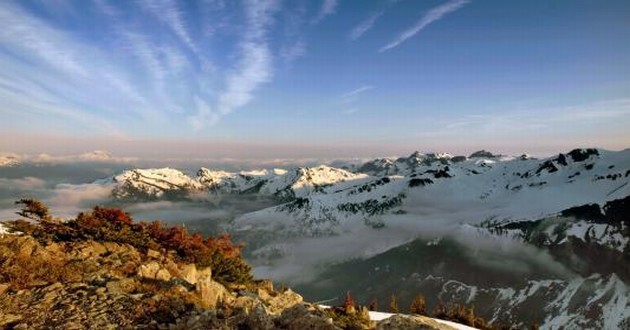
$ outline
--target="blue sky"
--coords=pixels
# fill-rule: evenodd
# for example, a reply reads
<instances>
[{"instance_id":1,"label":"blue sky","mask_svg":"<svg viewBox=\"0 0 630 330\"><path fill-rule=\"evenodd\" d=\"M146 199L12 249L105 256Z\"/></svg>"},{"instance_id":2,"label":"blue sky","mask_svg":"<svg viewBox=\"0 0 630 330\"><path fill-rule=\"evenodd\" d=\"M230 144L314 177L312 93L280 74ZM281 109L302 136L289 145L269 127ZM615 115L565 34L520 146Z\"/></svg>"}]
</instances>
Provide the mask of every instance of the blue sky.
<instances>
[{"instance_id":1,"label":"blue sky","mask_svg":"<svg viewBox=\"0 0 630 330\"><path fill-rule=\"evenodd\" d=\"M105 149L121 155L187 157L202 154L208 157L359 157L410 153L414 150L464 153L483 148L510 153L550 153L586 145L622 150L630 144L630 1L597 1L565 0L552 1L414 0L205 1L5 0L0 5L0 152L29 153L66 153Z\"/></svg>"}]
</instances>

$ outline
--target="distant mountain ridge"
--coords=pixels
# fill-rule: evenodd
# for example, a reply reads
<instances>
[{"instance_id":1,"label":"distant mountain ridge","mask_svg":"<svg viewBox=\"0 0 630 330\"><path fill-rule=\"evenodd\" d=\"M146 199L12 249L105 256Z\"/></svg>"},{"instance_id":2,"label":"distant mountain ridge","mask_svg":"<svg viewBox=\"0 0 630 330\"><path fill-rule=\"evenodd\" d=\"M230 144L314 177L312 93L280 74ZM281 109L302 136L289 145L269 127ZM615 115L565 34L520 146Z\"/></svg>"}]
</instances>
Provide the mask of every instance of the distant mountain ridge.
<instances>
[{"instance_id":1,"label":"distant mountain ridge","mask_svg":"<svg viewBox=\"0 0 630 330\"><path fill-rule=\"evenodd\" d=\"M334 232L331 228L345 221L363 220L368 225L377 227L383 225L380 219L384 215L404 214L407 197L420 191L429 190L447 194L452 197L476 203L485 200L498 202L505 199L534 198L539 195L567 192L556 201L541 200L546 210L523 217L536 217L554 213L566 208L588 203L599 203L628 195L630 191L628 184L630 173L630 150L612 152L594 149L576 149L566 153L540 160L526 156L499 156L483 150L466 157L446 154L422 154L418 152L395 160L377 159L361 165L353 172L324 165L318 167L248 171L236 173L200 168L194 176L172 168L150 169L133 169L95 183L112 185L112 196L122 200L173 199L202 197L207 194L256 194L275 197L281 205L254 213L237 221L237 225L260 216L268 216L275 213L288 215L301 220L290 226L302 226L295 231L308 235ZM518 218L519 214L506 214L505 216ZM528 206L522 204L520 212Z\"/></svg>"},{"instance_id":2,"label":"distant mountain ridge","mask_svg":"<svg viewBox=\"0 0 630 330\"><path fill-rule=\"evenodd\" d=\"M428 269L412 282L413 271L371 280L372 286L364 286L354 277L345 288L337 287L333 290L369 290L376 281L385 288L417 288L442 297L447 302L479 304L486 318L525 324L535 321L547 328L565 324L572 326L589 325L596 328L611 329L630 325L630 316L622 310L630 310L630 272L624 265L630 264L630 211L626 211L630 189L630 150L577 149L539 160L526 155L514 156L496 155L483 150L466 157L440 153L413 153L407 157L376 159L348 169L340 169L324 165L318 167L248 171L236 173L202 168L192 175L171 168L130 170L96 183L111 185L113 197L120 200L192 199L218 195L257 195L275 198L278 205L243 214L231 222L230 231L241 240L249 243L248 257L265 276L285 276L297 269L282 267L297 261L313 267L332 264L344 265L344 260L358 258L368 263L377 260L380 267L397 265L395 260L387 261L387 252L397 250L409 259L419 254L405 254L403 247L421 236L421 249L437 246L437 251L448 251L451 247L445 243L453 234L474 246L480 242L524 246L541 250L573 274L571 279L544 270L545 264L523 265L543 272L493 285L467 280L461 273L497 271L448 265L436 258L435 265L421 258ZM316 276L310 283L323 294ZM325 283L341 274L327 273ZM323 299L329 296L312 295L310 299ZM330 249L321 249L319 244L334 246ZM340 272L354 273L341 267ZM302 290L308 294L308 283ZM341 279L333 283L346 283Z\"/></svg>"}]
</instances>

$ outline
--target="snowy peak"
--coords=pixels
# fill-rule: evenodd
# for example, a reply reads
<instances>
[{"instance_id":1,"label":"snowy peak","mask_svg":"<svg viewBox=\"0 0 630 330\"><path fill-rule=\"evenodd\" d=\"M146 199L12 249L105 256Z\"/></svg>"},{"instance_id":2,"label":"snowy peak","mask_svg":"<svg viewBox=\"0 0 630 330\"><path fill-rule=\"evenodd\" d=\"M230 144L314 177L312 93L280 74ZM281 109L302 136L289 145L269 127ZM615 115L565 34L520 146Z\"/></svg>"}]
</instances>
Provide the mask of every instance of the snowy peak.
<instances>
[{"instance_id":1,"label":"snowy peak","mask_svg":"<svg viewBox=\"0 0 630 330\"><path fill-rule=\"evenodd\" d=\"M296 178L291 187L296 197L301 197L314 192L327 192L327 188L337 185L336 189L341 187L339 185L345 182L351 182L361 180L368 178L369 176L365 174L355 174L345 170L330 167L325 165L312 168L302 168L298 169Z\"/></svg>"},{"instance_id":2,"label":"snowy peak","mask_svg":"<svg viewBox=\"0 0 630 330\"><path fill-rule=\"evenodd\" d=\"M394 160L385 158L373 160L365 163L358 168L356 172L368 174L374 176L403 175L408 175L417 171L423 167L431 167L437 165L447 165L453 163L464 161L468 158L464 156L454 156L450 154L442 152L438 153L430 153L424 154L417 151L406 157L401 157Z\"/></svg>"},{"instance_id":3,"label":"snowy peak","mask_svg":"<svg viewBox=\"0 0 630 330\"><path fill-rule=\"evenodd\" d=\"M113 195L117 198L140 198L144 197L155 198L161 197L165 194L177 197L182 197L187 193L205 192L235 194L248 194L252 193L264 195L275 196L283 200L306 196L310 194L319 192L326 193L327 189L334 186L344 186L344 181L348 183L367 178L366 174L357 174L323 165L318 167L308 168L297 168L289 171L281 169L248 171L235 173L205 168L200 168L194 178L178 170L169 168L151 169L135 169L126 171L107 180L101 180L100 183L110 183L115 185Z\"/></svg>"},{"instance_id":4,"label":"snowy peak","mask_svg":"<svg viewBox=\"0 0 630 330\"><path fill-rule=\"evenodd\" d=\"M170 168L159 168L155 169L135 169L126 171L112 178L111 183L117 184L112 193L115 198L129 198L136 199L149 198L147 199L169 196L180 196L196 190L198 191L204 188L199 182L190 178L189 176L178 170Z\"/></svg>"}]
</instances>

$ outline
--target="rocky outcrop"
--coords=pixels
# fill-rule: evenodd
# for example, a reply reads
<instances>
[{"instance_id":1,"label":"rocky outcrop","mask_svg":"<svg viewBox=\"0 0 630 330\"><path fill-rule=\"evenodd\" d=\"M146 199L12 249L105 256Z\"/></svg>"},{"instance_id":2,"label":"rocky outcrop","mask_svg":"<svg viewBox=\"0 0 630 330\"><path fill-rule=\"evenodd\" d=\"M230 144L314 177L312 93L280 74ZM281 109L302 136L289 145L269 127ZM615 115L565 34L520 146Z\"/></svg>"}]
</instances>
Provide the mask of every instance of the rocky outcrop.
<instances>
[{"instance_id":1,"label":"rocky outcrop","mask_svg":"<svg viewBox=\"0 0 630 330\"><path fill-rule=\"evenodd\" d=\"M396 315L384 320L377 325L376 330L393 330L402 329L425 330L430 330L434 329L443 330L453 330L456 328L443 324L439 323L433 319L427 317L419 316L411 316Z\"/></svg>"},{"instance_id":2,"label":"rocky outcrop","mask_svg":"<svg viewBox=\"0 0 630 330\"><path fill-rule=\"evenodd\" d=\"M270 280L257 281L237 287L227 287L215 281L210 268L198 268L195 264L178 263L171 252L150 250L141 251L128 244L90 241L55 243L42 243L28 235L0 235L0 328L19 329L250 329L268 330L275 329L341 329L331 313L316 305L304 302L302 296L289 289L276 292ZM407 320L405 325L410 324L414 330L416 322Z\"/></svg>"}]
</instances>

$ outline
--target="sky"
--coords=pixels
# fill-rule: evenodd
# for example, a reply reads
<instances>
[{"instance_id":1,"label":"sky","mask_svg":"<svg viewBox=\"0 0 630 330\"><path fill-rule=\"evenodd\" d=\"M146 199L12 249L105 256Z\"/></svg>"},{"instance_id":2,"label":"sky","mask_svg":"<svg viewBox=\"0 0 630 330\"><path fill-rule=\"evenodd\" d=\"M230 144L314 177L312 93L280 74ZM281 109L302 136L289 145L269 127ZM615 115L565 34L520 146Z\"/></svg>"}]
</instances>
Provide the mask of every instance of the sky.
<instances>
[{"instance_id":1,"label":"sky","mask_svg":"<svg viewBox=\"0 0 630 330\"><path fill-rule=\"evenodd\" d=\"M155 158L220 158L247 159L371 157L408 154L415 150L466 153L481 149L505 153L551 154L579 147L597 147L618 150L630 147L630 4L625 0L594 1L588 0L529 1L471 0L284 0L111 1L105 0L3 0L0 7L0 153L35 154L66 154L105 150L121 156Z\"/></svg>"}]
</instances>

